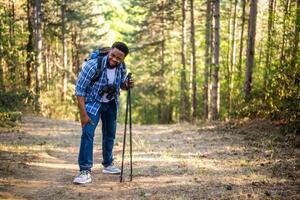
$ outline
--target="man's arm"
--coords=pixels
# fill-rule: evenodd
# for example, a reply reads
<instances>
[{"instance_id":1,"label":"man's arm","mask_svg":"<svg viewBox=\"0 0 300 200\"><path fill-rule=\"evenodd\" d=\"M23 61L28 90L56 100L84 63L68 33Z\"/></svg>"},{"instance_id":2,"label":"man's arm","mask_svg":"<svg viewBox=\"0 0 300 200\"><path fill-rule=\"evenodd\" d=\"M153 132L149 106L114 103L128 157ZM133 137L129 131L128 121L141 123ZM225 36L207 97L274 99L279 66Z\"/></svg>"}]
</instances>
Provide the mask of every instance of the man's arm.
<instances>
[{"instance_id":1,"label":"man's arm","mask_svg":"<svg viewBox=\"0 0 300 200\"><path fill-rule=\"evenodd\" d=\"M75 95L78 96L87 96L87 95L86 91L89 86L94 75L96 73L97 63L96 59L95 59L88 61L85 63L83 65L81 72L80 72L76 83L75 90Z\"/></svg>"},{"instance_id":2,"label":"man's arm","mask_svg":"<svg viewBox=\"0 0 300 200\"><path fill-rule=\"evenodd\" d=\"M85 96L87 95L86 90L90 83L94 73L95 73L96 68L95 67L95 62L91 61L87 61L83 66L82 70L79 75L76 85L75 90L75 94L77 97L78 105L80 110L80 114L81 122L82 127L88 123L92 123L92 122L87 113L85 106Z\"/></svg>"},{"instance_id":3,"label":"man's arm","mask_svg":"<svg viewBox=\"0 0 300 200\"><path fill-rule=\"evenodd\" d=\"M89 117L86 111L85 104L85 97L81 96L77 96L78 105L80 110L80 114L81 122L82 127L83 127L88 123L93 123L91 119Z\"/></svg>"}]
</instances>

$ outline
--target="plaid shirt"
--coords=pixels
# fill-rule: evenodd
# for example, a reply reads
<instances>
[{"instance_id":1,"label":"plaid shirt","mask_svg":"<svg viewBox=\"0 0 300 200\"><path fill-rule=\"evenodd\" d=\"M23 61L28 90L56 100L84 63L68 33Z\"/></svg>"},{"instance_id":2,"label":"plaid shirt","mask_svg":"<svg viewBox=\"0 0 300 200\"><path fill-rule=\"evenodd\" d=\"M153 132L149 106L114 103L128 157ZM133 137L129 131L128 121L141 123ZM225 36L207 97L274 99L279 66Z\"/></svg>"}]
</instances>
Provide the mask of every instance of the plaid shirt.
<instances>
[{"instance_id":1,"label":"plaid shirt","mask_svg":"<svg viewBox=\"0 0 300 200\"><path fill-rule=\"evenodd\" d=\"M86 111L94 115L96 115L102 103L100 101L102 96L98 95L102 88L108 84L107 72L108 60L108 56L105 56L102 60L104 67L102 71L101 76L92 86L92 88L90 84L92 79L96 72L97 66L97 59L92 59L84 63L81 71L77 80L75 91L75 96L84 96L85 98ZM123 62L122 64L118 65L116 69L115 79L114 84L116 85L117 91L115 97L118 109L119 101L120 87L123 86L126 79L127 69L126 71L126 66Z\"/></svg>"}]
</instances>

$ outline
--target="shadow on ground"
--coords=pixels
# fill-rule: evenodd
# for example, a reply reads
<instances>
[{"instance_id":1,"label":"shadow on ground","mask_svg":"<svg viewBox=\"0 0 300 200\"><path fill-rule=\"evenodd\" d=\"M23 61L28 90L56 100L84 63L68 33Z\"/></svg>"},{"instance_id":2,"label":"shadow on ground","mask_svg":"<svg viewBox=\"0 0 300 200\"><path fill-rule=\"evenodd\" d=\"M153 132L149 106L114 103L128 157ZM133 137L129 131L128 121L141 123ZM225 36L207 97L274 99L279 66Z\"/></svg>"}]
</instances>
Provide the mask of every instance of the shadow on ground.
<instances>
[{"instance_id":1,"label":"shadow on ground","mask_svg":"<svg viewBox=\"0 0 300 200\"><path fill-rule=\"evenodd\" d=\"M126 152L125 162L125 183L119 183L119 176L101 174L101 139L100 128L96 133L94 149L94 165L92 173L92 183L85 185L73 185L72 181L78 170L77 157L81 133L79 124L74 122L54 120L32 116L24 116L21 128L13 132L9 131L0 133L0 199L99 199L103 198L116 199L299 199L299 150L293 146L293 135L288 139L278 133L277 129L263 124L263 128L257 126L224 124L224 123L191 125L187 124L140 126L133 126L133 144L134 148L133 163L134 170L133 181L129 183L129 156ZM123 125L118 128L115 149L115 164L119 166L122 148Z\"/></svg>"}]
</instances>

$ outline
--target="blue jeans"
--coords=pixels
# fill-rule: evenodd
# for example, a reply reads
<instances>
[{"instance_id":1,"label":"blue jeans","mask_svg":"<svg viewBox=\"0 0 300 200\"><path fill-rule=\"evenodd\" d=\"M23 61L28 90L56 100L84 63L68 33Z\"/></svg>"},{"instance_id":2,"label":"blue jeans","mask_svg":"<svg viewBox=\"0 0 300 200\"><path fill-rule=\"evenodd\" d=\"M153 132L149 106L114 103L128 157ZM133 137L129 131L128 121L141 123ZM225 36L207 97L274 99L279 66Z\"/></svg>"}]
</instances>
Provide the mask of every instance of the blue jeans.
<instances>
[{"instance_id":1,"label":"blue jeans","mask_svg":"<svg viewBox=\"0 0 300 200\"><path fill-rule=\"evenodd\" d=\"M98 124L100 117L102 122L102 151L103 159L102 166L106 167L112 164L113 160L113 153L112 155L113 150L114 142L116 131L117 109L115 99L107 103L102 103L100 108L97 114L93 115L89 113L88 114L93 123L94 124L88 123L82 128L82 132L80 148L78 162L80 170L86 170L91 171L93 164L93 145L95 130Z\"/></svg>"}]
</instances>

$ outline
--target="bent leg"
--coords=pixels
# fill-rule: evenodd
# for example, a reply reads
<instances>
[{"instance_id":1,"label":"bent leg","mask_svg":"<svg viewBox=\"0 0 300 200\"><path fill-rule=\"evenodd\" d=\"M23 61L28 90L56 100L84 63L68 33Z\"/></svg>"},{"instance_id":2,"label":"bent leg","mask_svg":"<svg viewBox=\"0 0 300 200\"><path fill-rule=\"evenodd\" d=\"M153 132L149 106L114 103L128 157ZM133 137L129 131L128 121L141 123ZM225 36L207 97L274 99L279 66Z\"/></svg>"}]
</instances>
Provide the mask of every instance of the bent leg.
<instances>
[{"instance_id":1,"label":"bent leg","mask_svg":"<svg viewBox=\"0 0 300 200\"><path fill-rule=\"evenodd\" d=\"M85 125L82 129L82 133L81 140L79 155L78 162L80 170L80 171L85 170L91 171L91 169L93 165L93 146L94 136L95 130L99 121L99 114L98 112L96 116L89 113L88 114L90 118L93 122L93 124L89 123Z\"/></svg>"}]
</instances>

